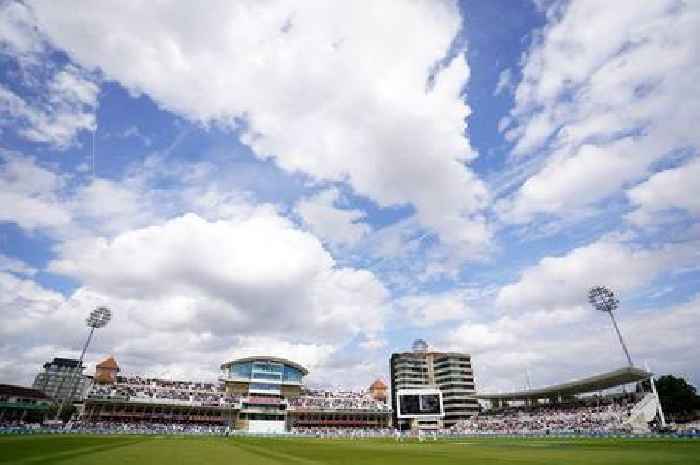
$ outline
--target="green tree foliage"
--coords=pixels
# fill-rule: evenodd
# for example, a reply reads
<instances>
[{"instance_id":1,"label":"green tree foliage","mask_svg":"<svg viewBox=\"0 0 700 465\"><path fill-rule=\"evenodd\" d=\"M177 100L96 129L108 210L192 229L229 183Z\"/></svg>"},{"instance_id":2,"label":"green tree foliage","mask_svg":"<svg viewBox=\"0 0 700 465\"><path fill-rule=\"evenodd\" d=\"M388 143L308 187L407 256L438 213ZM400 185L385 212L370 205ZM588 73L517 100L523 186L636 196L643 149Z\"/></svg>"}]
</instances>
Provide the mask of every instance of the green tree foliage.
<instances>
[{"instance_id":1,"label":"green tree foliage","mask_svg":"<svg viewBox=\"0 0 700 465\"><path fill-rule=\"evenodd\" d=\"M69 421L71 417L77 410L74 405L70 404L65 407L59 419L64 422ZM49 408L46 418L47 419L53 420L58 412L60 408L60 403L53 403Z\"/></svg>"},{"instance_id":2,"label":"green tree foliage","mask_svg":"<svg viewBox=\"0 0 700 465\"><path fill-rule=\"evenodd\" d=\"M675 377L671 375L667 375L656 379L656 387L663 410L668 414L675 415L687 415L700 408L700 397L697 395L695 387L687 383L685 379Z\"/></svg>"}]
</instances>

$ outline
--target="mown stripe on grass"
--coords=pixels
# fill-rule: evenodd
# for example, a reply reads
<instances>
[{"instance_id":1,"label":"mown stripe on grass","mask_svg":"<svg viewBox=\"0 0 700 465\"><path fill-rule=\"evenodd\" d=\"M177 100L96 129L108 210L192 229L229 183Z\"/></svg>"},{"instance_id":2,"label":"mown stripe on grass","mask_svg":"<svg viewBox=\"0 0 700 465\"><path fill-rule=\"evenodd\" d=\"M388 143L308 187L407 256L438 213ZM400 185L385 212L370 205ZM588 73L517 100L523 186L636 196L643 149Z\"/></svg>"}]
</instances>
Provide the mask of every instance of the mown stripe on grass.
<instances>
[{"instance_id":1,"label":"mown stripe on grass","mask_svg":"<svg viewBox=\"0 0 700 465\"><path fill-rule=\"evenodd\" d=\"M274 460L274 463L296 465L324 465L324 462L303 458L293 455L277 451L273 451L270 447L265 447L253 445L249 442L235 441L236 440L227 442L227 444L247 452L269 459Z\"/></svg>"},{"instance_id":2,"label":"mown stripe on grass","mask_svg":"<svg viewBox=\"0 0 700 465\"><path fill-rule=\"evenodd\" d=\"M56 449L34 448L22 454L13 453L9 448L12 444L10 443L5 443L5 453L1 454L0 462L11 463L14 465L51 465L55 463L98 453L130 446L144 441L147 438L133 438L125 438L121 441L115 441L111 438L113 443L84 446L72 446L67 450ZM45 449L47 453L40 453Z\"/></svg>"}]
</instances>

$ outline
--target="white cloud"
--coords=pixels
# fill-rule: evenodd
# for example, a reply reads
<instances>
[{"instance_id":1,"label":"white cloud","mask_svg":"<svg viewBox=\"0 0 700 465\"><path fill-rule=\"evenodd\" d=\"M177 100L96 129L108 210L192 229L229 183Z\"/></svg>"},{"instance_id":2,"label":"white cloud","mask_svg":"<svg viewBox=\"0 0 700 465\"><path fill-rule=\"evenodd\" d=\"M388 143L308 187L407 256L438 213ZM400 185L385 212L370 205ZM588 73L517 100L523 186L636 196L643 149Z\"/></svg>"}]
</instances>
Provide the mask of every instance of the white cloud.
<instances>
[{"instance_id":1,"label":"white cloud","mask_svg":"<svg viewBox=\"0 0 700 465\"><path fill-rule=\"evenodd\" d=\"M153 142L152 138L146 135L135 125L131 125L120 134L119 133L119 137L126 138L135 138L140 140L146 147L150 147Z\"/></svg>"},{"instance_id":2,"label":"white cloud","mask_svg":"<svg viewBox=\"0 0 700 465\"><path fill-rule=\"evenodd\" d=\"M70 65L55 74L46 84L46 89L40 89L40 94L32 100L26 100L7 88L0 86L0 115L23 137L31 141L50 144L59 149L65 149L75 142L75 138L81 130L94 130L96 126L95 115L99 88L88 75L76 67Z\"/></svg>"},{"instance_id":3,"label":"white cloud","mask_svg":"<svg viewBox=\"0 0 700 465\"><path fill-rule=\"evenodd\" d=\"M513 82L512 71L509 67L503 70L499 75L498 81L493 93L494 96L497 96L503 93L511 92L513 88Z\"/></svg>"},{"instance_id":4,"label":"white cloud","mask_svg":"<svg viewBox=\"0 0 700 465\"><path fill-rule=\"evenodd\" d=\"M23 261L13 257L10 257L1 253L0 254L0 272L8 271L9 272L27 275L31 276L36 274L37 270Z\"/></svg>"},{"instance_id":5,"label":"white cloud","mask_svg":"<svg viewBox=\"0 0 700 465\"><path fill-rule=\"evenodd\" d=\"M481 391L518 390L525 387L528 370L534 388L587 376L624 366L626 361L608 317L587 308L571 308L554 311L543 311L503 317L488 323L468 322L450 331L442 342L449 349L474 353L473 363L477 377L477 389ZM696 296L686 303L664 308L657 308L632 313L622 312L617 316L635 364L640 366L649 361L652 370L659 374L695 375L700 372L696 335L700 328L700 297Z\"/></svg>"},{"instance_id":6,"label":"white cloud","mask_svg":"<svg viewBox=\"0 0 700 465\"><path fill-rule=\"evenodd\" d=\"M94 129L96 124L95 117L99 88L93 77L80 68L70 64L61 66L53 63L45 38L38 28L33 13L25 4L15 1L7 1L0 3L0 55L12 65L6 69L17 69L4 76L6 84L0 86L0 116L3 120L3 126L14 131L20 136L31 141L49 144L58 149L65 149L75 143L75 138L80 131Z\"/></svg>"},{"instance_id":7,"label":"white cloud","mask_svg":"<svg viewBox=\"0 0 700 465\"><path fill-rule=\"evenodd\" d=\"M356 337L375 341L383 329L388 293L371 272L338 266L314 236L299 230L272 210L264 208L255 209L248 218L210 222L193 214L177 217L162 224L123 232L111 239L96 237L67 240L57 246L58 258L50 264L49 270L76 278L82 285L68 297L44 289L32 281L19 279L8 273L0 273L0 287L5 298L0 301L0 311L4 317L2 352L42 347L41 356L76 355L78 348L75 334L82 334L82 318L97 305L110 305L115 315L109 326L98 334L91 355L113 353L134 373L210 379L215 376L219 363L238 355L257 353L274 354L297 360L313 368L326 364L338 348ZM14 365L6 371L27 378L27 372Z\"/></svg>"},{"instance_id":8,"label":"white cloud","mask_svg":"<svg viewBox=\"0 0 700 465\"><path fill-rule=\"evenodd\" d=\"M134 307L140 302L163 310L136 314L132 317L146 326L177 328L188 327L211 328L216 335L226 331L251 332L261 331L265 334L294 334L298 339L330 340L338 336L380 331L383 325L383 302L387 295L383 287L369 272L347 268L336 268L332 258L315 237L296 229L287 221L262 208L246 220L209 222L193 214L169 220L163 224L125 232L110 240L101 238L67 241L59 246L60 257L50 265L50 270L77 278L87 287L103 295L128 301ZM366 315L356 319L359 312Z\"/></svg>"},{"instance_id":9,"label":"white cloud","mask_svg":"<svg viewBox=\"0 0 700 465\"><path fill-rule=\"evenodd\" d=\"M698 181L700 177L700 158L696 158L676 168L665 170L657 173L644 182L629 190L627 194L631 204L638 208L627 216L627 219L636 225L645 225L663 222L663 213L673 209L683 210L696 217L700 216L700 185Z\"/></svg>"},{"instance_id":10,"label":"white cloud","mask_svg":"<svg viewBox=\"0 0 700 465\"><path fill-rule=\"evenodd\" d=\"M33 353L2 366L10 381L28 383L44 357L78 354L83 317L96 305L110 305L114 310L114 321L97 335L90 358L113 352L131 373L210 379L215 378L219 363L237 354L253 350L287 356L314 367L329 364L337 349L353 340L379 341L385 324L389 293L371 272L338 264L313 234L301 230L269 204L259 205L242 193L231 190L220 167L202 163L165 163L157 157L130 165L121 180L93 179L84 182L39 165L33 158L5 152L0 167L4 219L30 231L41 230L53 238L56 257L47 270L74 278L80 287L67 297L45 289L33 281L2 272L0 287L6 299L0 301L4 322L0 354ZM0 255L0 266L19 275L34 271L18 261ZM27 205L32 200L45 209L31 211L13 207ZM169 178L176 182L171 189L151 188ZM20 366L23 362L34 364L30 369Z\"/></svg>"},{"instance_id":11,"label":"white cloud","mask_svg":"<svg viewBox=\"0 0 700 465\"><path fill-rule=\"evenodd\" d=\"M79 186L65 202L66 207L70 209L74 219L73 226L81 228L84 234L96 233L100 234L111 235L137 227L149 224L157 219L159 215L155 205L154 193L147 186L139 184L139 180L129 179L118 181L100 178L92 178L86 183ZM75 228L63 235L76 235Z\"/></svg>"},{"instance_id":12,"label":"white cloud","mask_svg":"<svg viewBox=\"0 0 700 465\"><path fill-rule=\"evenodd\" d=\"M562 256L544 258L537 264L524 270L517 282L504 286L499 292L496 299L497 304L512 311L524 312L542 309L553 310L587 306L587 292L593 285L603 285L610 286L624 299L625 294L651 282L656 276L673 267L697 263L700 258L697 242L674 244L653 249L637 249L629 245L615 242L599 241L573 250Z\"/></svg>"},{"instance_id":13,"label":"white cloud","mask_svg":"<svg viewBox=\"0 0 700 465\"><path fill-rule=\"evenodd\" d=\"M172 217L191 212L209 220L244 218L257 208L254 199L246 193L232 189L227 181L227 169L204 162L181 163L175 160L167 160L157 154L127 165L125 176L119 179L62 175L56 166L41 166L34 157L14 152L0 151L0 200L3 206L0 210L0 221L12 222L29 231L41 230L57 240L89 238L97 236L112 237L119 233L163 222ZM267 205L262 208L274 211L274 207ZM169 188L161 187L166 182Z\"/></svg>"},{"instance_id":14,"label":"white cloud","mask_svg":"<svg viewBox=\"0 0 700 465\"><path fill-rule=\"evenodd\" d=\"M0 334L3 334L3 338L9 334L23 333L30 326L50 315L64 300L61 294L43 288L30 279L22 279L5 272L0 272L0 303L4 323L0 330Z\"/></svg>"},{"instance_id":15,"label":"white cloud","mask_svg":"<svg viewBox=\"0 0 700 465\"><path fill-rule=\"evenodd\" d=\"M447 52L460 27L461 20L456 3L430 1L386 4L349 2L331 5L325 2L290 2L260 3L255 1L236 5L225 2L212 3L195 14L180 4L144 2L108 7L85 1L69 10L51 2L31 2L41 28L61 48L84 67L95 67L133 91L146 93L162 106L197 121L232 123L242 131L242 139L261 158L273 157L285 170L305 172L318 179L349 182L357 194L369 196L381 205L412 203L420 223L437 231L442 239L474 252L491 237L480 212L489 196L483 183L464 164L475 156L465 135L465 119L471 112L460 94L470 72L462 54L445 63L433 80L430 74Z\"/></svg>"},{"instance_id":16,"label":"white cloud","mask_svg":"<svg viewBox=\"0 0 700 465\"><path fill-rule=\"evenodd\" d=\"M485 384L502 385L530 363L549 367L548 380L570 373L572 359L580 370L606 368L616 341L604 318L586 307L585 296L591 284L609 284L623 297L650 283L664 271L698 264L696 242L643 250L610 237L555 257L545 257L499 291L492 305L470 291L418 292L413 285L460 273L463 256L484 256L491 233L481 215L489 200L488 190L465 165L475 157L463 130L470 111L461 93L470 71L462 55L447 60L433 81L429 76L456 36L461 21L454 3L425 2L385 4L249 4L212 3L204 14L191 15L186 6L148 3L98 7L88 2L68 11L47 1L35 3L41 29L79 65L100 70L135 93L145 92L164 108L196 121L234 127L260 158L271 158L287 171L308 173L314 179L348 183L356 194L372 198L380 205L415 206L417 215L371 233L362 211L344 205L338 191L332 188L298 202L295 210L310 230L302 232L270 205L259 205L208 162L177 164L155 155L128 167L122 180L67 178L29 158L4 153L0 167L0 221L14 222L27 230L49 230L58 243L50 270L78 279L80 287L67 298L11 273L30 275L34 269L0 254L0 312L4 318L0 350L0 371L25 383L44 359L58 354L77 355L84 314L97 304L111 304L116 318L96 339L93 354L114 353L131 373L210 379L220 363L235 356L270 353L297 360L333 380L351 371L359 378L384 372L386 363L360 356L386 348L384 331L389 307L406 323L423 328L452 325L444 345L476 353L475 365ZM652 164L673 148L698 145L697 133L688 131L697 112L695 45L686 41L698 21L695 6L641 10L627 4L632 19L609 9L619 5L573 2L561 20L550 14L550 25L528 55L513 114L506 120L519 154L540 150L552 136L552 148L530 159L523 188L497 208L507 221L526 222L539 213L579 212L645 178ZM2 111L25 137L66 148L81 130L94 128L99 89L85 69L73 66L46 71L45 90L36 101L1 88ZM657 359L659 366L695 367L698 299L686 305L622 319L623 330L630 329L634 356L647 339L665 338ZM694 195L697 160L652 176L627 192L637 210L628 218L639 224L650 215L675 208L698 214ZM24 5L7 1L16 16L0 18L3 51L33 67L45 44L34 28L23 32L16 24L33 21ZM408 293L393 303L375 273L338 264L315 235L332 244L360 246L364 256L353 258L381 271L384 282ZM497 95L513 85L509 68L500 75ZM502 175L503 193L520 183ZM507 311L496 321L488 322L490 308ZM132 126L122 136L144 136Z\"/></svg>"},{"instance_id":17,"label":"white cloud","mask_svg":"<svg viewBox=\"0 0 700 465\"><path fill-rule=\"evenodd\" d=\"M387 344L386 340L379 337L374 336L372 337L366 337L358 343L360 347L366 350L374 351L385 348Z\"/></svg>"},{"instance_id":18,"label":"white cloud","mask_svg":"<svg viewBox=\"0 0 700 465\"><path fill-rule=\"evenodd\" d=\"M34 26L34 20L31 12L24 4L12 1L7 1L0 4L0 52L17 56L21 59L27 59L32 60L39 54L44 51L44 41Z\"/></svg>"},{"instance_id":19,"label":"white cloud","mask_svg":"<svg viewBox=\"0 0 700 465\"><path fill-rule=\"evenodd\" d=\"M71 220L70 212L62 205L57 193L64 181L62 177L49 170L36 165L33 159L20 156L16 154L7 152L0 152L0 214L0 221L13 222L24 228L31 230L41 227L55 228L67 225Z\"/></svg>"},{"instance_id":20,"label":"white cloud","mask_svg":"<svg viewBox=\"0 0 700 465\"><path fill-rule=\"evenodd\" d=\"M297 344L278 340L267 337L243 337L239 346L230 355L231 359L242 357L259 356L262 354L284 358L299 363L313 373L314 369L327 362L331 357L336 349L333 345L327 344Z\"/></svg>"},{"instance_id":21,"label":"white cloud","mask_svg":"<svg viewBox=\"0 0 700 465\"><path fill-rule=\"evenodd\" d=\"M328 189L311 197L303 199L297 203L296 210L305 222L316 235L331 243L343 245L352 245L372 230L369 225L360 221L366 216L361 210L353 209L342 209L337 207L340 200L340 192L336 189Z\"/></svg>"},{"instance_id":22,"label":"white cloud","mask_svg":"<svg viewBox=\"0 0 700 465\"><path fill-rule=\"evenodd\" d=\"M473 323L469 322L461 325L449 333L447 340L450 345L466 348L472 353L482 353L488 349L502 349L507 345L514 343L515 337L512 333L505 331L501 331L486 324Z\"/></svg>"},{"instance_id":23,"label":"white cloud","mask_svg":"<svg viewBox=\"0 0 700 465\"><path fill-rule=\"evenodd\" d=\"M498 201L496 209L513 222L529 222L535 214L540 212L578 214L587 206L616 193L621 185L639 178L645 172L649 159L642 156L630 156L634 149L634 143L629 139L622 139L606 145L583 145L577 148L573 158L568 150L553 154L542 170L525 181L513 199Z\"/></svg>"},{"instance_id":24,"label":"white cloud","mask_svg":"<svg viewBox=\"0 0 700 465\"><path fill-rule=\"evenodd\" d=\"M471 303L479 297L470 288L439 293L414 294L405 296L395 300L394 304L399 317L403 321L407 318L410 322L419 327L425 327L448 321L464 320L474 313Z\"/></svg>"},{"instance_id":25,"label":"white cloud","mask_svg":"<svg viewBox=\"0 0 700 465\"><path fill-rule=\"evenodd\" d=\"M530 155L544 160L540 171L529 179L513 197L499 203L501 217L510 222L526 222L538 213L566 214L577 208L585 208L611 196L646 176L652 163L675 149L691 147L700 148L700 137L693 123L700 112L700 95L695 90L700 74L700 63L695 32L700 25L700 5L695 2L659 1L650 3L639 9L635 1L608 2L584 0L554 5L548 16L549 23L535 41L526 57L522 80L515 92L515 106L511 113L511 126L506 135L516 142L513 152L517 156Z\"/></svg>"}]
</instances>

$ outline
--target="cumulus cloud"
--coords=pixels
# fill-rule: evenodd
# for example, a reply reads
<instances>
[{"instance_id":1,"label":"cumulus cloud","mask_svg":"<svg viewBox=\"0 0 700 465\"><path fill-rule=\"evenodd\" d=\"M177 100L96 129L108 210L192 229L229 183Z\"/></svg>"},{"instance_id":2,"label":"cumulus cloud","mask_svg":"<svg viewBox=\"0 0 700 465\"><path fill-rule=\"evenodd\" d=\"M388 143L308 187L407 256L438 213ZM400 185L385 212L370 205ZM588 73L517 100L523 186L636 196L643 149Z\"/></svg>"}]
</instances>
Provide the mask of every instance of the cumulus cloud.
<instances>
[{"instance_id":1,"label":"cumulus cloud","mask_svg":"<svg viewBox=\"0 0 700 465\"><path fill-rule=\"evenodd\" d=\"M100 178L80 179L60 171L56 166L41 163L34 157L17 152L0 151L0 221L13 223L30 232L41 231L56 239L90 237L96 234L111 236L117 233L163 220L172 213L162 206L157 205L165 191L151 189L151 181L140 173L117 180ZM196 206L195 201L202 202L209 199L205 193L207 188L189 186L180 191L172 189L170 203L194 212L206 211L210 214L217 210L214 205ZM236 205L230 201L227 209L234 210ZM234 192L225 197L230 200Z\"/></svg>"},{"instance_id":2,"label":"cumulus cloud","mask_svg":"<svg viewBox=\"0 0 700 465\"><path fill-rule=\"evenodd\" d=\"M59 293L45 289L30 279L24 279L5 272L0 272L0 288L2 292L0 298L3 318L5 323L0 331L4 336L25 332L30 325L52 313L55 308L63 302L63 296Z\"/></svg>"},{"instance_id":3,"label":"cumulus cloud","mask_svg":"<svg viewBox=\"0 0 700 465\"><path fill-rule=\"evenodd\" d=\"M617 192L621 184L635 180L644 174L649 159L639 156L635 158L629 155L634 149L634 143L629 139L622 139L606 145L582 145L576 151L575 156L571 157L568 151L558 152L552 155L542 169L523 183L513 200L505 200L497 202L496 209L511 221L528 223L537 212L562 213L575 213L596 202Z\"/></svg>"},{"instance_id":4,"label":"cumulus cloud","mask_svg":"<svg viewBox=\"0 0 700 465\"><path fill-rule=\"evenodd\" d=\"M150 306L163 308L167 313L149 312L133 316L145 325L157 328L159 324L181 327L213 328L214 333L229 331L255 332L264 327L266 332L277 335L292 334L301 340L313 336L321 340L362 331L375 332L382 328L382 306L387 293L370 272L346 268L336 268L333 259L314 236L297 230L286 220L264 211L242 222L219 221L209 222L192 214L170 220L162 225L129 231L109 240L97 238L87 246L84 241L66 241L60 247L60 258L51 264L50 270L77 278L87 287L103 294L137 302L150 302ZM366 312L367 317L356 319L357 312Z\"/></svg>"},{"instance_id":5,"label":"cumulus cloud","mask_svg":"<svg viewBox=\"0 0 700 465\"><path fill-rule=\"evenodd\" d=\"M499 78L494 91L493 95L496 96L500 95L504 93L511 92L513 88L513 82L512 71L510 68L506 68L499 74Z\"/></svg>"},{"instance_id":6,"label":"cumulus cloud","mask_svg":"<svg viewBox=\"0 0 700 465\"><path fill-rule=\"evenodd\" d=\"M45 45L43 39L34 26L34 19L31 11L25 4L18 2L9 1L0 4L0 52L9 55L13 55L23 59L33 60L39 54L45 50Z\"/></svg>"},{"instance_id":7,"label":"cumulus cloud","mask_svg":"<svg viewBox=\"0 0 700 465\"><path fill-rule=\"evenodd\" d=\"M304 2L303 7L293 2L260 3L255 1L236 5L219 1L192 15L184 5L146 2L108 7L84 2L70 10L49 2L30 2L42 29L56 46L67 51L75 61L88 68L96 67L134 92L144 92L165 108L197 121L223 123L239 129L242 139L260 158L273 158L284 170L305 172L317 179L349 182L358 194L368 196L382 205L413 204L420 223L437 231L444 240L473 251L491 237L481 213L488 195L485 185L464 165L476 156L465 135L465 121L470 112L461 92L470 74L464 55L445 57L459 30L461 19L455 2L431 1L386 4L347 2L340 5L323 2Z\"/></svg>"},{"instance_id":8,"label":"cumulus cloud","mask_svg":"<svg viewBox=\"0 0 700 465\"><path fill-rule=\"evenodd\" d=\"M700 158L695 158L687 163L675 168L658 172L642 183L629 190L627 194L631 204L637 208L626 218L632 223L642 226L652 224L662 223L664 219L663 213L674 211L683 211L697 218L700 214L700 185L698 181L700 177Z\"/></svg>"},{"instance_id":9,"label":"cumulus cloud","mask_svg":"<svg viewBox=\"0 0 700 465\"><path fill-rule=\"evenodd\" d=\"M44 36L38 28L32 11L24 4L13 0L0 3L0 54L5 61L0 78L13 85L0 85L0 116L3 120L2 128L14 131L20 136L30 141L48 144L59 149L65 149L74 144L79 131L95 129L95 113L98 103L99 86L95 82L94 76L71 64L58 66L51 63L50 52Z\"/></svg>"},{"instance_id":10,"label":"cumulus cloud","mask_svg":"<svg viewBox=\"0 0 700 465\"><path fill-rule=\"evenodd\" d=\"M3 300L0 309L5 322L0 353L32 352L3 367L5 380L27 383L43 358L79 354L84 316L96 305L110 305L114 310L114 320L95 342L93 355L115 353L130 373L214 379L219 362L255 350L287 355L313 368L329 363L337 349L355 338L378 342L384 329L389 293L370 271L339 265L318 238L280 215L274 206L256 203L246 195L226 187L224 170L208 164L166 163L161 170L144 169L150 164L163 162L150 158L127 167L124 178L82 180L58 174L55 167L40 165L34 158L4 152L0 173L3 219L30 231L41 230L55 240L55 257L45 271L73 278L79 287L64 296L25 278L36 271L15 259L0 255ZM152 189L172 177L169 189ZM32 362L31 370L16 364ZM31 202L43 208L26 209Z\"/></svg>"},{"instance_id":11,"label":"cumulus cloud","mask_svg":"<svg viewBox=\"0 0 700 465\"><path fill-rule=\"evenodd\" d=\"M85 238L64 242L57 248L58 258L50 264L49 271L77 278L82 285L68 297L44 289L35 283L2 272L3 296L3 349L44 346L46 357L58 353L73 355L79 347L76 335L81 334L81 321L93 306L106 304L114 308L114 318L109 327L100 333L95 353L115 353L124 360L132 371L144 370L152 374L213 378L220 362L237 355L272 352L296 359L312 367L321 366L342 345L358 335L372 340L383 330L388 293L372 273L337 265L318 240L268 209L261 208L248 219L211 222L192 214L171 219L163 224L124 232L111 239L96 237L88 244ZM49 324L57 331L48 334L44 331ZM210 366L201 366L207 359Z\"/></svg>"},{"instance_id":12,"label":"cumulus cloud","mask_svg":"<svg viewBox=\"0 0 700 465\"><path fill-rule=\"evenodd\" d=\"M586 304L587 292L594 285L604 284L612 287L622 294L636 289L651 282L659 274L674 267L697 263L700 258L697 242L674 244L653 248L637 248L624 243L601 240L573 250L562 256L542 258L538 264L524 269L517 282L507 285L500 289L496 299L498 305L511 311L523 311L545 309L553 310L579 307Z\"/></svg>"},{"instance_id":13,"label":"cumulus cloud","mask_svg":"<svg viewBox=\"0 0 700 465\"><path fill-rule=\"evenodd\" d=\"M241 357L258 356L262 354L284 358L298 362L303 366L313 372L314 369L328 362L336 349L335 345L329 344L305 344L291 343L287 341L281 341L266 337L253 337L247 336L241 338L240 346L235 349L230 355L231 359Z\"/></svg>"},{"instance_id":14,"label":"cumulus cloud","mask_svg":"<svg viewBox=\"0 0 700 465\"><path fill-rule=\"evenodd\" d=\"M31 141L49 144L59 149L65 149L73 144L78 133L85 130L94 130L96 126L95 113L97 107L99 88L88 75L76 67L69 65L52 76L32 99L22 97L8 87L0 86L0 113L8 128L15 130L21 136Z\"/></svg>"},{"instance_id":15,"label":"cumulus cloud","mask_svg":"<svg viewBox=\"0 0 700 465\"><path fill-rule=\"evenodd\" d=\"M540 212L561 215L577 208L585 208L611 196L648 175L652 163L663 158L676 148L700 148L700 138L692 123L700 111L700 97L695 90L700 71L700 61L695 33L700 23L700 8L696 2L658 1L639 9L634 1L607 2L586 0L555 4L549 8L548 24L536 39L525 59L523 78L515 92L515 106L506 122L511 124L505 135L516 143L513 152L516 157L531 156L541 159L539 171L529 178L513 197L502 200L498 207L501 217L510 222L526 222Z\"/></svg>"},{"instance_id":16,"label":"cumulus cloud","mask_svg":"<svg viewBox=\"0 0 700 465\"><path fill-rule=\"evenodd\" d=\"M4 271L26 275L30 276L36 274L37 270L23 261L13 257L10 257L1 253L0 254L0 271Z\"/></svg>"},{"instance_id":17,"label":"cumulus cloud","mask_svg":"<svg viewBox=\"0 0 700 465\"><path fill-rule=\"evenodd\" d=\"M71 214L62 204L60 198L57 194L65 180L54 172L37 165L34 159L21 156L17 154L8 152L0 152L0 206L0 221L16 223L20 226L29 230L33 230L40 227L53 228L65 226L71 221Z\"/></svg>"},{"instance_id":18,"label":"cumulus cloud","mask_svg":"<svg viewBox=\"0 0 700 465\"><path fill-rule=\"evenodd\" d=\"M481 298L480 292L473 289L458 289L439 293L410 294L396 299L394 303L396 311L402 321L406 319L416 326L425 327L448 321L463 320L472 315L475 311L472 307L473 303Z\"/></svg>"},{"instance_id":19,"label":"cumulus cloud","mask_svg":"<svg viewBox=\"0 0 700 465\"><path fill-rule=\"evenodd\" d=\"M454 46L462 22L455 2L423 1L387 5L368 3L214 2L194 16L188 6L149 2L97 6L87 1L69 10L51 2L3 2L0 7L0 53L12 57L28 88L0 87L0 114L20 136L65 150L81 131L94 129L99 93L98 72L135 94L145 93L164 109L204 125L228 128L260 158L303 177L310 189L346 183L295 201L292 211L307 229L300 229L275 206L259 203L220 161L177 162L157 153L127 166L120 180L65 175L31 157L2 152L0 164L0 221L15 223L25 230L48 232L54 243L48 271L75 279L78 288L62 295L27 278L37 271L12 257L0 255L1 370L5 380L26 383L46 358L79 354L84 317L96 304L114 307L114 321L96 338L93 355L114 353L129 373L212 380L221 361L264 352L293 359L322 374L316 381L339 380L353 372L357 383L386 371L387 321L392 318L415 329L449 328L437 347L474 352L479 388L510 387L529 364L537 385L615 367L616 340L604 317L588 308L584 298L591 284L610 284L624 299L667 271L698 265L697 242L641 247L611 236L557 255L541 258L500 289L436 291L432 284L457 280L464 258L486 255L492 233L483 216L490 204L490 192L468 166L476 156L465 131L470 111L463 94L470 73L463 51ZM691 126L697 113L697 44L689 41L698 25L698 7L692 3L661 1L641 10L628 2L573 1L568 3L539 2L549 22L525 56L522 80L515 91L515 108L499 127L515 145L513 159L501 175L499 192L515 194L502 200L495 210L507 222L527 224L540 213L575 217L627 189L632 224L647 225L659 213L683 211L696 216L697 158L653 174L674 149L697 151L698 133ZM698 297L682 305L630 312L621 321L637 361L647 356L664 369L697 368ZM345 203L340 192L351 191L384 206L394 205L416 214L374 231L362 210ZM49 45L68 52L72 64L41 65ZM513 68L502 71L494 95L513 90ZM363 254L340 263L330 254L341 246ZM151 141L136 125L120 135ZM403 296L392 301L385 285ZM646 350L648 340L661 341L657 348Z\"/></svg>"},{"instance_id":20,"label":"cumulus cloud","mask_svg":"<svg viewBox=\"0 0 700 465\"><path fill-rule=\"evenodd\" d=\"M361 221L365 216L361 210L337 207L340 200L340 192L336 189L328 189L308 198L303 199L297 203L296 209L306 225L318 236L331 243L342 245L352 245L372 230L369 225Z\"/></svg>"},{"instance_id":21,"label":"cumulus cloud","mask_svg":"<svg viewBox=\"0 0 700 465\"><path fill-rule=\"evenodd\" d=\"M542 311L504 317L487 323L467 322L447 333L442 343L452 350L469 351L474 354L473 363L477 376L477 389L483 392L525 389L527 377L531 379L534 388L583 377L624 366L627 362L608 318L592 310L582 308L575 310ZM652 371L661 374L671 373L687 376L688 370L695 375L700 368L695 335L700 328L700 297L696 296L684 303L668 307L654 308L641 312L619 314L618 319L635 363L640 367L648 362Z\"/></svg>"},{"instance_id":22,"label":"cumulus cloud","mask_svg":"<svg viewBox=\"0 0 700 465\"><path fill-rule=\"evenodd\" d=\"M0 210L0 221L11 222L30 232L39 230L57 240L102 237L112 237L119 233L163 222L188 211L210 220L240 218L247 216L258 206L248 193L230 187L226 176L231 167L219 167L206 162L181 163L175 160L168 160L157 154L128 164L123 177L116 179L93 177L87 178L62 172L57 166L39 162L36 158L26 154L0 150L0 200L3 206ZM264 207L274 212L275 208L269 205Z\"/></svg>"}]
</instances>

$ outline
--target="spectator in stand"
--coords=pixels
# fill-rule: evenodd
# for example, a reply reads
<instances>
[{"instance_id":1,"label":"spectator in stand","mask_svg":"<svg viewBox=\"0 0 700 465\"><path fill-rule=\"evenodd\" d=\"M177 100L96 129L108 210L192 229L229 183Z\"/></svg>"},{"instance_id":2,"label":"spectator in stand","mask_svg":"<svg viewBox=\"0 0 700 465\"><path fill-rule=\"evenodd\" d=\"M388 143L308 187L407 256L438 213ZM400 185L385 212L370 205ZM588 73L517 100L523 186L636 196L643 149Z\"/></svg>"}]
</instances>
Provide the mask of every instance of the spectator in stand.
<instances>
[{"instance_id":1,"label":"spectator in stand","mask_svg":"<svg viewBox=\"0 0 700 465\"><path fill-rule=\"evenodd\" d=\"M451 431L455 433L490 433L509 434L532 433L606 433L624 431L624 422L628 417L635 400L626 396L621 398L602 399L598 398L561 405L542 405L534 407L510 408L483 413L455 425Z\"/></svg>"}]
</instances>

